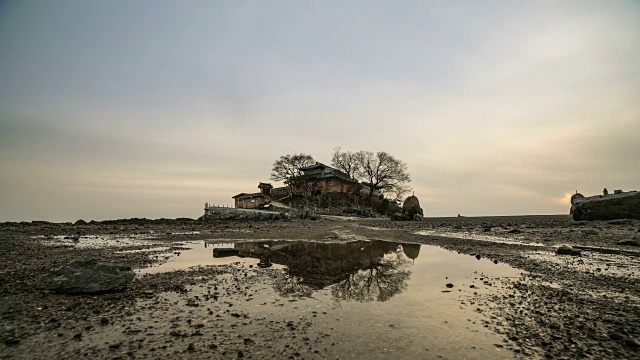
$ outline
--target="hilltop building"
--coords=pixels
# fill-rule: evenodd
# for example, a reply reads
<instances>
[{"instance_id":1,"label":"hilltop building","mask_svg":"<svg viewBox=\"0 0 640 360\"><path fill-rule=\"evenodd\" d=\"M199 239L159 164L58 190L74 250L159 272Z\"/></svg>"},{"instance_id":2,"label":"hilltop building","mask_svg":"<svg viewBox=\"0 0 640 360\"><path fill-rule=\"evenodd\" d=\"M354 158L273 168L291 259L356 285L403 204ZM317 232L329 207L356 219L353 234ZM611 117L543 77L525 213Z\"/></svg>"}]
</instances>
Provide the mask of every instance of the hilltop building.
<instances>
[{"instance_id":1,"label":"hilltop building","mask_svg":"<svg viewBox=\"0 0 640 360\"><path fill-rule=\"evenodd\" d=\"M287 202L295 196L310 196L321 195L325 193L357 193L364 187L356 180L352 179L345 173L333 167L317 162L316 164L301 168L302 175L290 178L289 182L290 186L279 187L275 188L269 183L260 182L258 187L261 191L254 193L241 193L232 197L236 208L241 208L254 209L265 208L270 202L277 201Z\"/></svg>"}]
</instances>

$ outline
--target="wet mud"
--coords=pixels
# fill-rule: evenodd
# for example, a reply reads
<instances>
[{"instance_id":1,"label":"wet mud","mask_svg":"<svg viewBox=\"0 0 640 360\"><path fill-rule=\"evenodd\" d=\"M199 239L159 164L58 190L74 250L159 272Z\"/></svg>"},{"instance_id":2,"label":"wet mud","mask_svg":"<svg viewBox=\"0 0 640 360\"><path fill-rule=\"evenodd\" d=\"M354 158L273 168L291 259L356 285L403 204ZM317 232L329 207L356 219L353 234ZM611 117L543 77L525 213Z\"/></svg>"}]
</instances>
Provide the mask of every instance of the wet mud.
<instances>
[{"instance_id":1,"label":"wet mud","mask_svg":"<svg viewBox=\"0 0 640 360\"><path fill-rule=\"evenodd\" d=\"M154 221L136 219L101 223L56 224L46 223L0 223L0 241L3 256L0 260L0 358L33 359L94 357L99 358L373 358L637 358L640 354L640 262L634 242L640 235L640 221L574 222L567 216L530 216L526 217L428 218L419 222L396 222L372 219L262 222L232 221L197 222L186 219ZM138 276L126 290L102 294L63 295L35 289L30 285L40 276L79 257L131 264ZM583 250L580 256L557 255L554 250L565 244ZM230 255L214 256L214 249L231 249Z\"/></svg>"}]
</instances>

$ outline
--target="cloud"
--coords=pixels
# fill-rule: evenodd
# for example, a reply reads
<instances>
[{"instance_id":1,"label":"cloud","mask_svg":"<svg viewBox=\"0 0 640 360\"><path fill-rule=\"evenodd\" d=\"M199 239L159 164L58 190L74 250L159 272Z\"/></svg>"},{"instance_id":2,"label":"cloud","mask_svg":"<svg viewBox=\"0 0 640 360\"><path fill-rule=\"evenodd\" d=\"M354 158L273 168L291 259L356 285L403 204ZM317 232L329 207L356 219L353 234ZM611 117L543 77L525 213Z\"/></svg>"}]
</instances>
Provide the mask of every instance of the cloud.
<instances>
[{"instance_id":1,"label":"cloud","mask_svg":"<svg viewBox=\"0 0 640 360\"><path fill-rule=\"evenodd\" d=\"M268 181L272 161L287 153L310 152L318 161L329 162L332 149L387 151L406 162L413 179L412 185L430 215L458 214L565 213L561 199L577 189L587 194L600 192L603 187L637 189L638 169L632 165L640 154L635 134L640 133L640 8L634 2L540 2L521 4L498 2L468 3L309 3L193 2L188 6L164 0L153 4L96 2L80 4L62 1L51 4L8 3L0 9L0 102L0 200L5 205L0 219L72 219L82 217L166 216L197 213L205 201L229 203L233 194L254 189L258 181Z\"/></svg>"}]
</instances>

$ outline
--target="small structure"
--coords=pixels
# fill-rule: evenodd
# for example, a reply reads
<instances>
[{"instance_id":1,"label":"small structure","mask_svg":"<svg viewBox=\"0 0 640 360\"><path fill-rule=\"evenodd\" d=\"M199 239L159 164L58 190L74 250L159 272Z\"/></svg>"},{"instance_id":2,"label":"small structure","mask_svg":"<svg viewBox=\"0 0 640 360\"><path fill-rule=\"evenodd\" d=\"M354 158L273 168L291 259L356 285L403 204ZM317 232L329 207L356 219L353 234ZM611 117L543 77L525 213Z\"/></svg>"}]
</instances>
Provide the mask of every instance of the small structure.
<instances>
[{"instance_id":1,"label":"small structure","mask_svg":"<svg viewBox=\"0 0 640 360\"><path fill-rule=\"evenodd\" d=\"M270 196L270 193L273 188L273 187L270 183L266 183L260 182L258 186L258 187L265 196Z\"/></svg>"},{"instance_id":2,"label":"small structure","mask_svg":"<svg viewBox=\"0 0 640 360\"><path fill-rule=\"evenodd\" d=\"M234 200L234 204L235 208L253 209L257 209L261 207L265 204L270 200L269 196L264 194L264 189L263 192L253 193L241 193L236 195L232 197Z\"/></svg>"}]
</instances>

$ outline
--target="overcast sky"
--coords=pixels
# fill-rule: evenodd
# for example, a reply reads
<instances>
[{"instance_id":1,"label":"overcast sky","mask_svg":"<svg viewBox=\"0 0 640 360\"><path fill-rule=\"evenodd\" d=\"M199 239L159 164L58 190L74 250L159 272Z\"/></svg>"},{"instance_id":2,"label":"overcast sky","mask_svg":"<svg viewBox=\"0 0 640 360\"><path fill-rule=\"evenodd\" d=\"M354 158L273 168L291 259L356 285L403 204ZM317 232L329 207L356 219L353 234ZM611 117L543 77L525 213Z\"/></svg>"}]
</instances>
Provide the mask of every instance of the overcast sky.
<instances>
[{"instance_id":1,"label":"overcast sky","mask_svg":"<svg viewBox=\"0 0 640 360\"><path fill-rule=\"evenodd\" d=\"M588 196L608 189L640 190L640 2L636 1L192 1L21 1L0 1L0 221L33 220L66 221L136 217L199 217L205 202L231 205L235 193L257 191L258 182L268 180L273 162L281 155L303 152L330 164L332 149L386 151L405 162L413 180L411 184L427 216L535 214L568 214L568 196L577 190Z\"/></svg>"}]
</instances>

